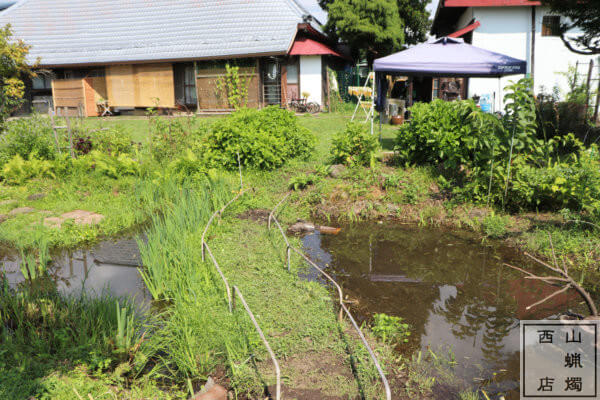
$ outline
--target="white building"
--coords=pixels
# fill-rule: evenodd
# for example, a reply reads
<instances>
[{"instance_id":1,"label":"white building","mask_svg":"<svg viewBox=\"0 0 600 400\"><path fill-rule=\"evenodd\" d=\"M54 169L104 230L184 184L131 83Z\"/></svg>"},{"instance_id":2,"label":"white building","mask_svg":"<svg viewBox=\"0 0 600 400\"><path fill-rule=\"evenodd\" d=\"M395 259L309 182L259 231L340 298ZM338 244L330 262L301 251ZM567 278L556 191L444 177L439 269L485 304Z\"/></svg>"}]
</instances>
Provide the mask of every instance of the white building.
<instances>
[{"instance_id":1,"label":"white building","mask_svg":"<svg viewBox=\"0 0 600 400\"><path fill-rule=\"evenodd\" d=\"M552 14L548 7L543 7L539 1L525 0L440 0L431 31L432 35L463 37L465 41L473 45L527 61L528 74L532 74L536 94L542 91L551 92L556 85L560 89L562 96L568 92L567 78L560 73L566 73L570 65L589 63L594 57L577 54L568 50L558 34L558 27L563 17ZM498 95L499 87L504 88L511 80L515 81L523 76L510 76L501 79L500 85L497 79L470 78L468 84L468 96L489 94L495 101L495 110L503 107L501 99ZM578 71L583 75L585 66ZM570 34L576 35L577 31L573 30Z\"/></svg>"}]
</instances>

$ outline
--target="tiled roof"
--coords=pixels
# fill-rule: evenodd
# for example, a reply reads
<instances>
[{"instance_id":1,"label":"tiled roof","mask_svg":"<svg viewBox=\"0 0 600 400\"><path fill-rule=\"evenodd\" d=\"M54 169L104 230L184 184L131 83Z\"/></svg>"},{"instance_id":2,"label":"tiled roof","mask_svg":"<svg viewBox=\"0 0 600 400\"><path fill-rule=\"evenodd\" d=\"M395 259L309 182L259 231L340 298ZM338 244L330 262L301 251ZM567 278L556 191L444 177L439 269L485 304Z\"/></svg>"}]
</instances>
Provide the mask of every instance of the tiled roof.
<instances>
[{"instance_id":1,"label":"tiled roof","mask_svg":"<svg viewBox=\"0 0 600 400\"><path fill-rule=\"evenodd\" d=\"M298 26L307 12L293 0L22 0L0 14L0 25L11 23L16 38L22 39L31 46L30 61L41 58L41 64L47 66L164 60L174 60L212 58L258 54L286 53L290 48Z\"/></svg>"}]
</instances>

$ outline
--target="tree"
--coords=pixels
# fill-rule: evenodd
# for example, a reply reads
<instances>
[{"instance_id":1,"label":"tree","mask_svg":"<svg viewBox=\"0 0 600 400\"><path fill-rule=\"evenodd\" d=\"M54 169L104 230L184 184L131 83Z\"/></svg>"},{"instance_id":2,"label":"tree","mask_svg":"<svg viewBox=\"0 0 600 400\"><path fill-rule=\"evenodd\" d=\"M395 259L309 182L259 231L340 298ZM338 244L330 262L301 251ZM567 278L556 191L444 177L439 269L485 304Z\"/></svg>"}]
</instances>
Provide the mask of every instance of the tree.
<instances>
[{"instance_id":1,"label":"tree","mask_svg":"<svg viewBox=\"0 0 600 400\"><path fill-rule=\"evenodd\" d=\"M404 22L405 43L409 45L416 44L426 41L428 32L431 26L430 15L426 8L431 1L429 0L397 0L400 16L400 17Z\"/></svg>"},{"instance_id":2,"label":"tree","mask_svg":"<svg viewBox=\"0 0 600 400\"><path fill-rule=\"evenodd\" d=\"M397 0L396 2L404 32L404 39L402 44L415 44L423 42L427 39L427 33L431 26L430 15L426 8L432 0ZM319 3L324 9L329 10L330 6L340 0L320 0ZM361 7L358 1L351 2L345 1L345 3L355 3L355 7ZM401 47L393 49L398 51ZM363 45L362 50L367 50ZM330 22L330 28L334 24ZM387 6L393 8L391 4ZM333 31L329 30L330 34Z\"/></svg>"},{"instance_id":3,"label":"tree","mask_svg":"<svg viewBox=\"0 0 600 400\"><path fill-rule=\"evenodd\" d=\"M542 0L542 4L550 7L553 12L567 17L567 21L561 23L560 30L561 38L569 50L579 54L589 55L600 54L600 0ZM576 27L582 30L582 34L569 34L568 31Z\"/></svg>"},{"instance_id":4,"label":"tree","mask_svg":"<svg viewBox=\"0 0 600 400\"><path fill-rule=\"evenodd\" d=\"M1 130L7 117L17 108L21 105L25 90L25 86L23 82L23 78L35 76L31 68L27 63L26 58L29 52L30 46L26 45L22 40L15 40L12 35L11 25L7 25L0 29L0 130Z\"/></svg>"},{"instance_id":5,"label":"tree","mask_svg":"<svg viewBox=\"0 0 600 400\"><path fill-rule=\"evenodd\" d=\"M405 25L400 16L396 0L335 0L331 1L325 0L328 16L328 21L324 29L333 37L339 39L351 46L354 57L367 57L369 64L374 58L381 57L401 49L405 39L404 30Z\"/></svg>"}]
</instances>

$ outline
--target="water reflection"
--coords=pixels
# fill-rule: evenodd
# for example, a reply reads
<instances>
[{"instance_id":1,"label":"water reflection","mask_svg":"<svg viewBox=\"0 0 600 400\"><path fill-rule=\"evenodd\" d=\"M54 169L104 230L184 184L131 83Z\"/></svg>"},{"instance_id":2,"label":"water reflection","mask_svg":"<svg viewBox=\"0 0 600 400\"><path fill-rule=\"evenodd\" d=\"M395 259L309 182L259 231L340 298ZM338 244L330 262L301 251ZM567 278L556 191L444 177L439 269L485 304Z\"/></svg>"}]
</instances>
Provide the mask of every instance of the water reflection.
<instances>
[{"instance_id":1,"label":"water reflection","mask_svg":"<svg viewBox=\"0 0 600 400\"><path fill-rule=\"evenodd\" d=\"M383 225L364 223L344 228L338 236L326 236L315 233L304 238L304 247L311 257L334 274L346 293L357 300L354 310L358 317L367 321L373 313L381 312L402 317L413 327L409 343L399 350L409 355L417 350L437 349L440 345L452 349L458 363L455 373L465 385L475 387L485 382L487 392L508 392L507 399L518 399L519 355L519 319L539 319L556 317L559 313L576 306L578 298L574 292L568 292L541 306L527 311L526 307L553 291L552 287L539 282L525 279L517 272L503 265L507 262L536 269L512 250L498 245L483 245L468 233L414 228L400 225Z\"/></svg>"},{"instance_id":2,"label":"water reflection","mask_svg":"<svg viewBox=\"0 0 600 400\"><path fill-rule=\"evenodd\" d=\"M56 284L60 293L78 295L83 291L92 296L99 296L105 291L116 297L128 297L133 299L138 306L146 304L151 298L139 273L138 268L141 264L141 258L135 237L103 242L93 248L60 253L53 255L51 265L48 270L49 274ZM25 280L20 268L21 262L17 254L12 253L0 256L0 268L4 268L9 285L15 287Z\"/></svg>"}]
</instances>

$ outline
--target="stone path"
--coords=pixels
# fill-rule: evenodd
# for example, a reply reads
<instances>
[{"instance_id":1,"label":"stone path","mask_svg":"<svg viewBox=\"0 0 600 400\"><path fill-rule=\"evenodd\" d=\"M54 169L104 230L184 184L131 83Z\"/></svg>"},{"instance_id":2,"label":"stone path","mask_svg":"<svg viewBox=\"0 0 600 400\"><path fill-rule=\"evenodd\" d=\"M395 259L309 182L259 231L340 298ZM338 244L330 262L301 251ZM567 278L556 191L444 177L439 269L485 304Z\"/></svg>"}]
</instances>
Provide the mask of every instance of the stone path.
<instances>
[{"instance_id":1,"label":"stone path","mask_svg":"<svg viewBox=\"0 0 600 400\"><path fill-rule=\"evenodd\" d=\"M60 228L65 221L71 220L78 225L90 225L97 224L105 218L105 216L94 212L83 210L74 210L55 217L46 217L43 222L45 226L55 228ZM47 210L38 210L31 207L17 207L4 214L0 214L0 225L7 220L16 216L33 213L46 214L52 214L52 212ZM14 204L18 201L9 199L0 202L0 206Z\"/></svg>"}]
</instances>

